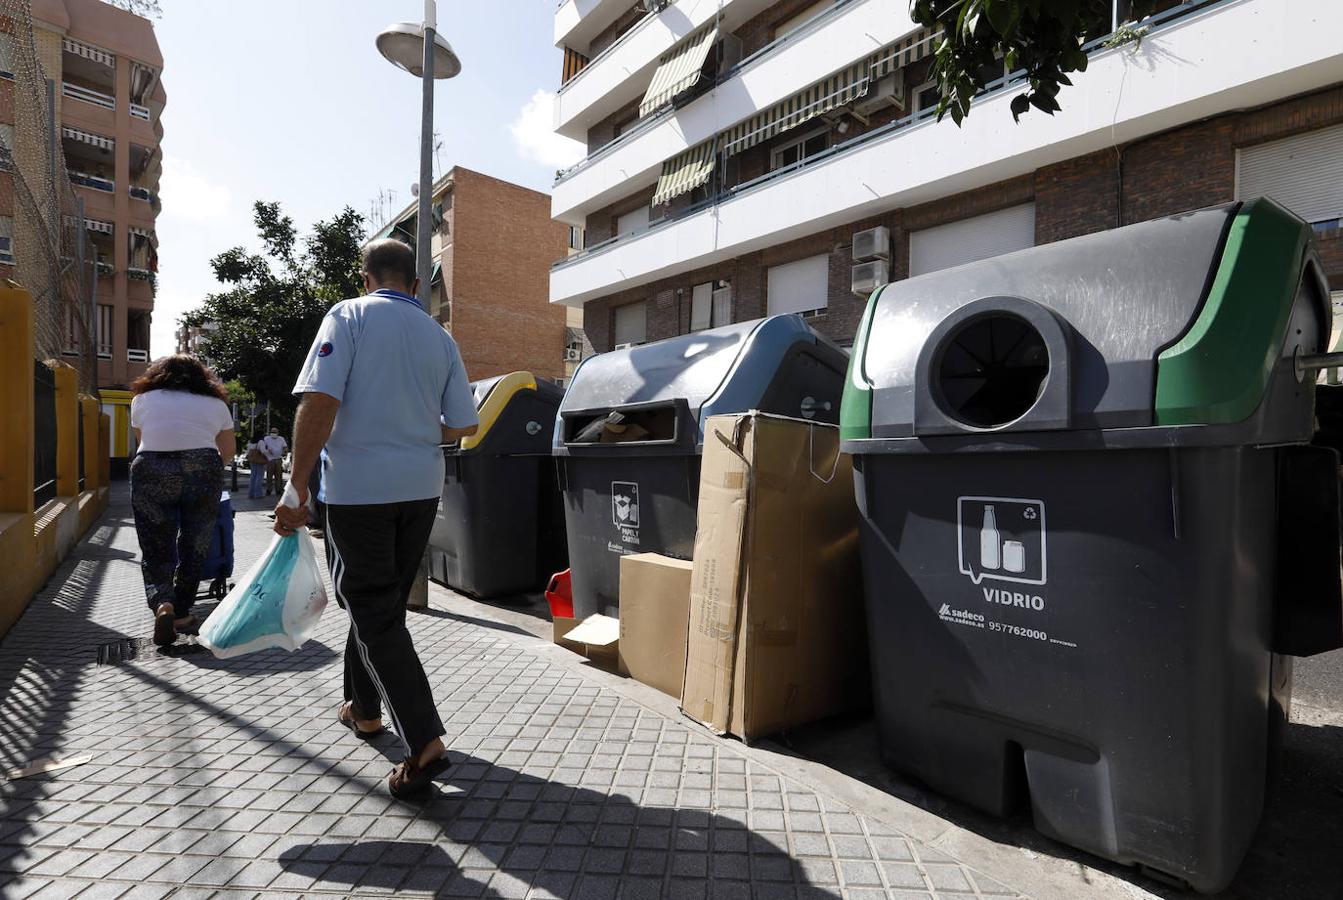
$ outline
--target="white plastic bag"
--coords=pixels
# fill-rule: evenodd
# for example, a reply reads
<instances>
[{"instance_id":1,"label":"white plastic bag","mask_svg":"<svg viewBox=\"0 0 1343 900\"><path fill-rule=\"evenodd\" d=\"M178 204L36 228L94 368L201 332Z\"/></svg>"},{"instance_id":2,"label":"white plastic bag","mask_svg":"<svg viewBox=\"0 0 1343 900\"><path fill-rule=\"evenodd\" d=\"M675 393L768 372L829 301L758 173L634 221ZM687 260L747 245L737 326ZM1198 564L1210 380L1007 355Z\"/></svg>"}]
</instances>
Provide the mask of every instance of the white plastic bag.
<instances>
[{"instance_id":1,"label":"white plastic bag","mask_svg":"<svg viewBox=\"0 0 1343 900\"><path fill-rule=\"evenodd\" d=\"M292 651L301 647L312 634L328 601L312 542L306 527L300 527L295 533L285 536L276 535L260 559L207 618L200 630L198 642L210 649L218 659L228 658L263 649L280 648ZM287 485L281 503L296 509L300 504L292 485Z\"/></svg>"}]
</instances>

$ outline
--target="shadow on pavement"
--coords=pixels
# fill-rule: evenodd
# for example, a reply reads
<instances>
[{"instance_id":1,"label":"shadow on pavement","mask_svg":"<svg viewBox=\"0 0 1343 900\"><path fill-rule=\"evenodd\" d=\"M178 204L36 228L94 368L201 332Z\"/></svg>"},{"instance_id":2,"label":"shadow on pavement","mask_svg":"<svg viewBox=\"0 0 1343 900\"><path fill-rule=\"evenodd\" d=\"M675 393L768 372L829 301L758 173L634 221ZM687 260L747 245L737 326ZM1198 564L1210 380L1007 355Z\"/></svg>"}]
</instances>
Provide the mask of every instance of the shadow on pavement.
<instances>
[{"instance_id":1,"label":"shadow on pavement","mask_svg":"<svg viewBox=\"0 0 1343 900\"><path fill-rule=\"evenodd\" d=\"M1165 900L1208 898L1219 900L1338 900L1343 897L1343 738L1343 728L1294 722L1288 726L1277 767L1270 772L1264 812L1255 838L1231 887L1216 895L1201 894L1150 879L1135 869L1096 857L1035 832L1028 810L1001 820L946 797L884 764L880 758L875 723L869 716L856 716L830 720L793 731L784 740L761 742L772 749L813 760L866 783L990 840L1103 871Z\"/></svg>"},{"instance_id":2,"label":"shadow on pavement","mask_svg":"<svg viewBox=\"0 0 1343 900\"><path fill-rule=\"evenodd\" d=\"M740 879L743 896L837 898L838 892L810 884L804 862L789 857L788 850L747 829L743 822L704 810L638 806L630 798L556 783L452 751L453 769L417 803L419 818L436 824L454 843L446 845L411 840L296 843L280 852L279 863L287 870L315 879L314 889L374 888L431 891L437 894L480 896L500 876L561 896L665 897L670 881L716 878Z\"/></svg>"}]
</instances>

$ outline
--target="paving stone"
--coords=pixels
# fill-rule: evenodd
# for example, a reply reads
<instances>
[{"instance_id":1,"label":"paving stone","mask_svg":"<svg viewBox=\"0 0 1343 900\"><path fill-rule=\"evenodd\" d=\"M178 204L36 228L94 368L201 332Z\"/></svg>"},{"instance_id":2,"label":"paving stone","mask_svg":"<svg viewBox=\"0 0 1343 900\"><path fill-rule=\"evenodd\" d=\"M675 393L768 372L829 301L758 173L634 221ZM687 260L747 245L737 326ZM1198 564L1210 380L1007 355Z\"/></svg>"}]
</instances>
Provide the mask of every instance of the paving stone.
<instances>
[{"instance_id":1,"label":"paving stone","mask_svg":"<svg viewBox=\"0 0 1343 900\"><path fill-rule=\"evenodd\" d=\"M228 660L149 654L117 666L95 666L91 647L123 637L144 637L149 626L124 484L103 521L70 555L0 646L0 717L44 723L35 733L0 733L0 758L25 759L95 748L100 756L71 777L0 785L0 869L4 896L154 897L277 900L307 891L316 897L406 894L466 897L557 898L860 898L865 890L1009 897L1018 893L759 760L682 720L642 706L509 634L451 616L411 616L409 622L439 703L455 765L437 793L414 805L389 799L384 781L398 742L363 744L335 730L329 718L340 693L346 617L334 608L323 619L312 641L299 653L263 652ZM239 500L235 568L245 571L271 540L262 505Z\"/></svg>"}]
</instances>

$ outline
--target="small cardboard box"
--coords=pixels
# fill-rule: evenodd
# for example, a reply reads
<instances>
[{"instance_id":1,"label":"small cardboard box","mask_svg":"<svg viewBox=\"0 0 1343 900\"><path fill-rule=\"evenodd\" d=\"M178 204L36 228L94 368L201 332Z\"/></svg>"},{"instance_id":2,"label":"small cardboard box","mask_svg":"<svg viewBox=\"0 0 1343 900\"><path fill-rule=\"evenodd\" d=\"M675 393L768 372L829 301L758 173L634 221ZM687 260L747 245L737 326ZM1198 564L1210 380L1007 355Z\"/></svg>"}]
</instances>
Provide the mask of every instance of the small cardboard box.
<instances>
[{"instance_id":1,"label":"small cardboard box","mask_svg":"<svg viewBox=\"0 0 1343 900\"><path fill-rule=\"evenodd\" d=\"M692 568L691 562L649 553L622 556L620 560L620 605L619 658L622 672L679 700L685 675L690 587Z\"/></svg>"},{"instance_id":2,"label":"small cardboard box","mask_svg":"<svg viewBox=\"0 0 1343 900\"><path fill-rule=\"evenodd\" d=\"M689 640L681 709L717 733L731 733L745 740L867 705L870 688L856 507L850 459L839 452L839 434L833 426L756 413L708 418L706 425L691 592Z\"/></svg>"},{"instance_id":3,"label":"small cardboard box","mask_svg":"<svg viewBox=\"0 0 1343 900\"><path fill-rule=\"evenodd\" d=\"M553 619L553 642L585 657L598 666L609 671L617 671L619 663L618 647L619 623L616 619L601 615L592 615L581 621L572 618L558 617Z\"/></svg>"}]
</instances>

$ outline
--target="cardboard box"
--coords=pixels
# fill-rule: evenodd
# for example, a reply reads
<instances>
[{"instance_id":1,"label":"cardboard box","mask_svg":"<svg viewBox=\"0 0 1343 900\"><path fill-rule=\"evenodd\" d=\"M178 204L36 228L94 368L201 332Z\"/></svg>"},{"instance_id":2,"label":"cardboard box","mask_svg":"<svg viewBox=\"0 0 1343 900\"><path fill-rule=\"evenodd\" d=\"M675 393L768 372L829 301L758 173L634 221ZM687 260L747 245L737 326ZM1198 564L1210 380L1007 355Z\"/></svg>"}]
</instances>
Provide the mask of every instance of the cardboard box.
<instances>
[{"instance_id":1,"label":"cardboard box","mask_svg":"<svg viewBox=\"0 0 1343 900\"><path fill-rule=\"evenodd\" d=\"M601 668L614 672L618 670L619 664L618 642L619 632L619 620L601 615L592 615L581 621L572 618L558 617L553 619L553 642L585 657Z\"/></svg>"},{"instance_id":2,"label":"cardboard box","mask_svg":"<svg viewBox=\"0 0 1343 900\"><path fill-rule=\"evenodd\" d=\"M685 675L690 588L692 566L691 562L649 553L622 556L620 560L620 605L619 658L622 672L679 700Z\"/></svg>"},{"instance_id":3,"label":"cardboard box","mask_svg":"<svg viewBox=\"0 0 1343 900\"><path fill-rule=\"evenodd\" d=\"M731 733L745 740L867 705L870 689L856 506L850 459L839 452L839 432L832 426L755 413L708 418L706 425L691 592L690 625L682 710L717 733Z\"/></svg>"}]
</instances>

